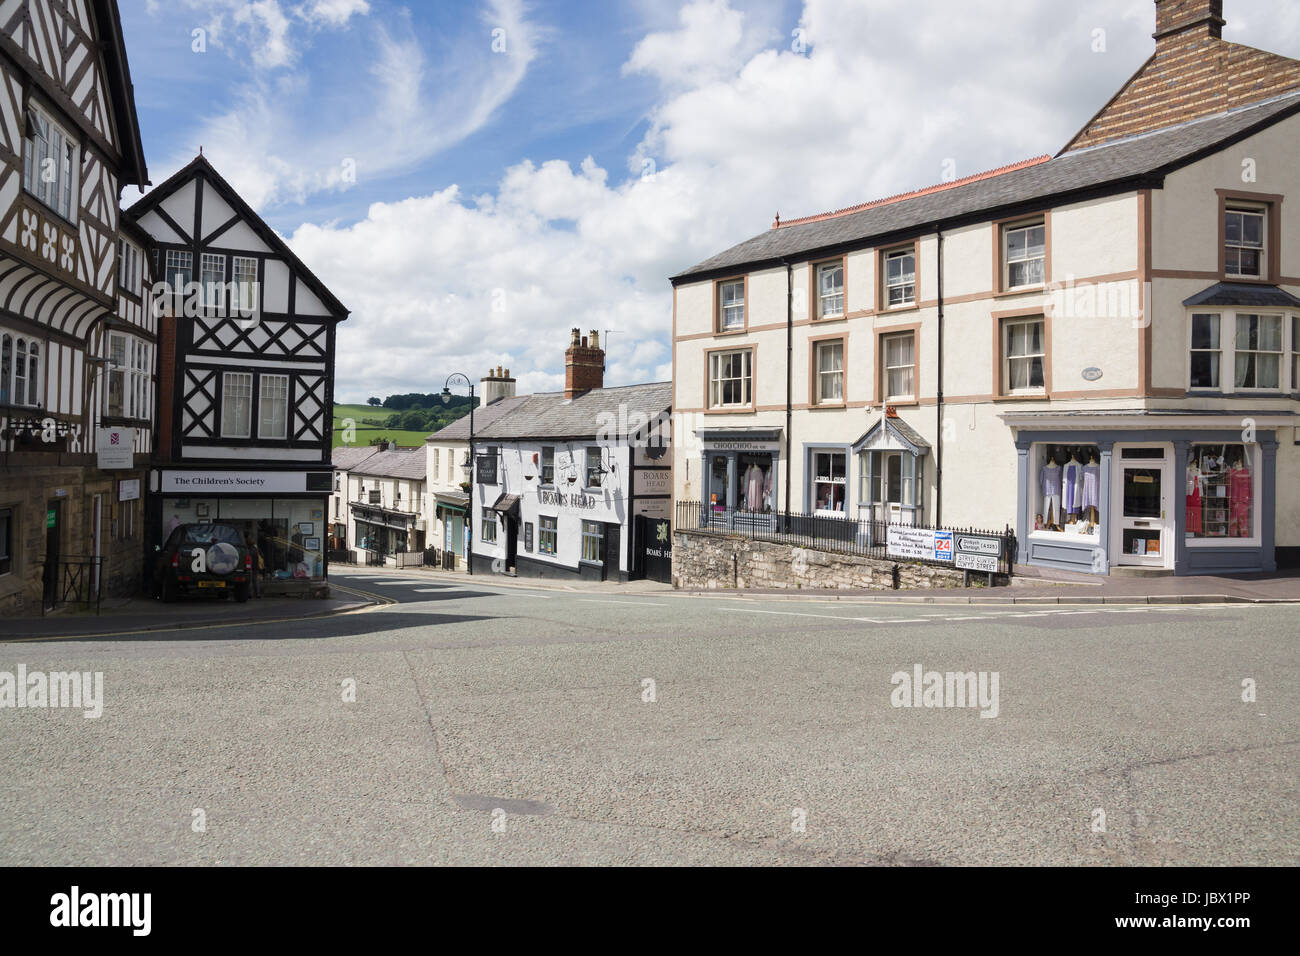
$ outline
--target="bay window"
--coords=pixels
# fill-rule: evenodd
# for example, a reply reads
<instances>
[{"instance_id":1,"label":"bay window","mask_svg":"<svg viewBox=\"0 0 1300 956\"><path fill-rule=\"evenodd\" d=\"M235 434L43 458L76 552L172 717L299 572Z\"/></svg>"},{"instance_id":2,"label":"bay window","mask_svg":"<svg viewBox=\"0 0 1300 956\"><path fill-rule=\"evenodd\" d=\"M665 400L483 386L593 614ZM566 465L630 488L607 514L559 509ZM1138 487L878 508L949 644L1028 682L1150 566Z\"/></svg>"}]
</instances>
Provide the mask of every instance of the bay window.
<instances>
[{"instance_id":1,"label":"bay window","mask_svg":"<svg viewBox=\"0 0 1300 956\"><path fill-rule=\"evenodd\" d=\"M1273 390L1281 388L1282 330L1282 316L1238 314L1236 318L1236 329L1234 375L1234 387L1238 389L1266 389Z\"/></svg>"},{"instance_id":2,"label":"bay window","mask_svg":"<svg viewBox=\"0 0 1300 956\"><path fill-rule=\"evenodd\" d=\"M1226 393L1250 391L1277 392L1300 389L1300 362L1296 359L1297 337L1300 333L1300 317L1228 311L1195 313L1190 316L1188 389Z\"/></svg>"},{"instance_id":3,"label":"bay window","mask_svg":"<svg viewBox=\"0 0 1300 956\"><path fill-rule=\"evenodd\" d=\"M1220 327L1221 317L1216 314L1194 314L1192 318L1190 374L1190 387L1194 389L1199 388L1216 389L1220 388L1220 374L1222 354L1221 348Z\"/></svg>"}]
</instances>

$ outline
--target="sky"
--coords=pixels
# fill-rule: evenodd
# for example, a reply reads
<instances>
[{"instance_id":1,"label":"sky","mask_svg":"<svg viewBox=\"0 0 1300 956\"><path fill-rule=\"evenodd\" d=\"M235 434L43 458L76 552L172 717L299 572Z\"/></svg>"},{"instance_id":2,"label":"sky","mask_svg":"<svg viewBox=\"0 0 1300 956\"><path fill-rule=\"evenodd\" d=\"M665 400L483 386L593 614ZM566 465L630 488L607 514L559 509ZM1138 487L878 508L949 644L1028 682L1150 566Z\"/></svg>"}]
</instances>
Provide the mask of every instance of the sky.
<instances>
[{"instance_id":1,"label":"sky","mask_svg":"<svg viewBox=\"0 0 1300 956\"><path fill-rule=\"evenodd\" d=\"M150 176L157 184L202 151L351 311L338 336L335 397L340 403L410 391L437 392L453 371L477 380L498 364L512 370L520 394L563 388L563 353L572 327L601 330L607 349L607 386L671 378L671 275L769 228L776 213L787 219L843 207L1059 150L1153 52L1154 0L445 0L119 0ZM1300 58L1300 4L1293 0L1227 0L1225 39Z\"/></svg>"}]
</instances>

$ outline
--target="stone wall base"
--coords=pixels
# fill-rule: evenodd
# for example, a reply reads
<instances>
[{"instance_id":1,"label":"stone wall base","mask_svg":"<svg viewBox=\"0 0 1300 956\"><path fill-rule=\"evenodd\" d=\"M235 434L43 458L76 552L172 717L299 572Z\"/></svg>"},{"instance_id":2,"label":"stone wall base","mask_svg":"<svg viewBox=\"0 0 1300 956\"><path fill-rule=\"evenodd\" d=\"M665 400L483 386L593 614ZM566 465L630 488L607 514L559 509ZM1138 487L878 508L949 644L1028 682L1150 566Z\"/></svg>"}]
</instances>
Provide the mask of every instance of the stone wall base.
<instances>
[{"instance_id":1,"label":"stone wall base","mask_svg":"<svg viewBox=\"0 0 1300 956\"><path fill-rule=\"evenodd\" d=\"M881 560L794 547L723 534L691 531L676 531L674 535L673 566L674 587L686 589L774 588L779 589L857 589L894 590L894 569L898 567L898 589L939 589L964 587L965 573L959 570Z\"/></svg>"}]
</instances>

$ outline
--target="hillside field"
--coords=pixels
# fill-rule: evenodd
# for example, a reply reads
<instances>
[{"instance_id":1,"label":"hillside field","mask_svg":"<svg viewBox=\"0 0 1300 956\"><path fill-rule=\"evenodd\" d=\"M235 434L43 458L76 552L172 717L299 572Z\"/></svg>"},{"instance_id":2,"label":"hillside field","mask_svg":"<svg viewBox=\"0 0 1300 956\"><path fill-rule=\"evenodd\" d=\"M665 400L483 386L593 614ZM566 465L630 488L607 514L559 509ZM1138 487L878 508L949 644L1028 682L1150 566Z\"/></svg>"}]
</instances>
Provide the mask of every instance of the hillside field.
<instances>
[{"instance_id":1,"label":"hillside field","mask_svg":"<svg viewBox=\"0 0 1300 956\"><path fill-rule=\"evenodd\" d=\"M368 418L387 421L391 416L399 413L392 409L363 405L334 405L334 412L332 448L343 445L342 434L344 419L351 418L357 422L355 444L360 445L368 445L371 440L381 436L389 439L401 446L411 446L422 447L428 432L395 430L361 424L362 418Z\"/></svg>"}]
</instances>

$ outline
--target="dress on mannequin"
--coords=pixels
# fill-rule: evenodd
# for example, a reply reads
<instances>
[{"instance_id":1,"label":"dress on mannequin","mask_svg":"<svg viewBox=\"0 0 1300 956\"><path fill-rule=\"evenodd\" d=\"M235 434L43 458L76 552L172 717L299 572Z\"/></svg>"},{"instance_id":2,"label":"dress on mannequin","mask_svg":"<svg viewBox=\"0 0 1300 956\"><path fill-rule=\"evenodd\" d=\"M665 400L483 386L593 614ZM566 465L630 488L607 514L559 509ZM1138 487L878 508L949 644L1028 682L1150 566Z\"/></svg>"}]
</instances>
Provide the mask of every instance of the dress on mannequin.
<instances>
[{"instance_id":1,"label":"dress on mannequin","mask_svg":"<svg viewBox=\"0 0 1300 956\"><path fill-rule=\"evenodd\" d=\"M1082 465L1072 457L1062 470L1064 488L1062 508L1068 514L1075 515L1081 510L1082 494Z\"/></svg>"},{"instance_id":2,"label":"dress on mannequin","mask_svg":"<svg viewBox=\"0 0 1300 956\"><path fill-rule=\"evenodd\" d=\"M1040 472L1040 481L1044 502L1044 518L1047 526L1055 525L1061 523L1061 509L1062 475L1061 468L1050 458L1048 464L1044 465Z\"/></svg>"},{"instance_id":3,"label":"dress on mannequin","mask_svg":"<svg viewBox=\"0 0 1300 956\"><path fill-rule=\"evenodd\" d=\"M1229 536L1238 537L1248 537L1252 534L1251 521L1251 509L1253 493L1252 475L1250 469L1241 462L1229 469L1228 478L1229 506Z\"/></svg>"},{"instance_id":4,"label":"dress on mannequin","mask_svg":"<svg viewBox=\"0 0 1300 956\"><path fill-rule=\"evenodd\" d=\"M1188 472L1186 499L1186 532L1199 535L1203 532L1202 515L1203 511L1202 490L1204 479L1199 467L1194 463Z\"/></svg>"},{"instance_id":5,"label":"dress on mannequin","mask_svg":"<svg viewBox=\"0 0 1300 956\"><path fill-rule=\"evenodd\" d=\"M1081 506L1086 509L1099 509L1100 466L1091 462L1083 468L1083 477L1081 487Z\"/></svg>"}]
</instances>

